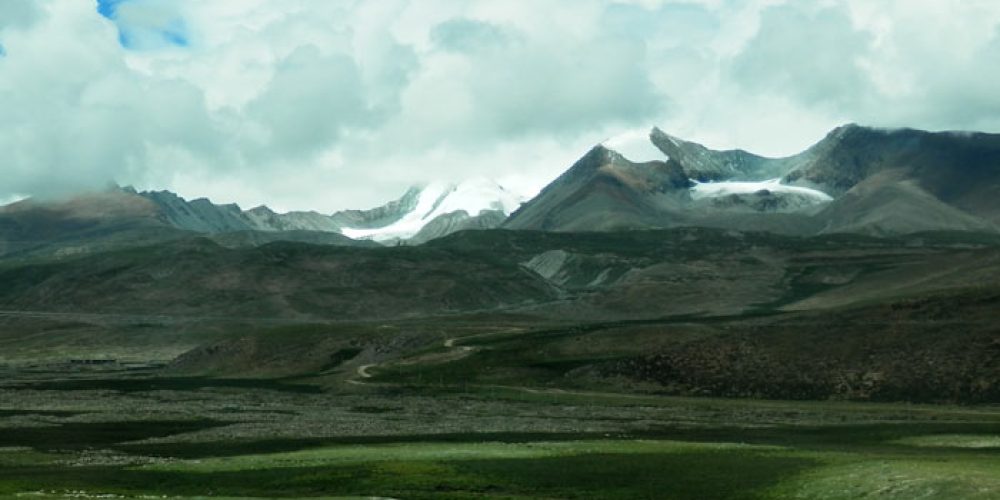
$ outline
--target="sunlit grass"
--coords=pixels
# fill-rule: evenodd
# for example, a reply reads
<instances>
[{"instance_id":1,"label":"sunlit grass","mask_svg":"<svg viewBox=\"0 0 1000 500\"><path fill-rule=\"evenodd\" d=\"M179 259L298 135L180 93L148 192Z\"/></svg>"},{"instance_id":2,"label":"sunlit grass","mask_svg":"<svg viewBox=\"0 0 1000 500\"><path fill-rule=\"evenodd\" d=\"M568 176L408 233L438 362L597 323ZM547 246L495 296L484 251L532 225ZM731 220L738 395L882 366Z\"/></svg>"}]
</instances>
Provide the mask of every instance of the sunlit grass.
<instances>
[{"instance_id":1,"label":"sunlit grass","mask_svg":"<svg viewBox=\"0 0 1000 500\"><path fill-rule=\"evenodd\" d=\"M841 499L874 498L890 500L937 499L1000 499L1000 457L991 460L905 459L869 460L818 468L803 473L793 480L784 482L768 493L775 498L822 499Z\"/></svg>"},{"instance_id":2,"label":"sunlit grass","mask_svg":"<svg viewBox=\"0 0 1000 500\"><path fill-rule=\"evenodd\" d=\"M978 435L956 434L917 436L903 438L893 442L897 444L920 447L945 448L961 448L982 449L995 448L1000 450L1000 435Z\"/></svg>"},{"instance_id":3,"label":"sunlit grass","mask_svg":"<svg viewBox=\"0 0 1000 500\"><path fill-rule=\"evenodd\" d=\"M409 443L374 445L337 446L291 452L189 460L152 464L142 467L149 470L197 472L223 472L262 469L314 467L379 462L461 461L465 460L528 459L595 454L626 454L679 453L708 450L747 449L765 450L781 448L770 446L758 446L730 443L694 443L658 440L584 440L580 441L515 443L490 442L476 443Z\"/></svg>"}]
</instances>

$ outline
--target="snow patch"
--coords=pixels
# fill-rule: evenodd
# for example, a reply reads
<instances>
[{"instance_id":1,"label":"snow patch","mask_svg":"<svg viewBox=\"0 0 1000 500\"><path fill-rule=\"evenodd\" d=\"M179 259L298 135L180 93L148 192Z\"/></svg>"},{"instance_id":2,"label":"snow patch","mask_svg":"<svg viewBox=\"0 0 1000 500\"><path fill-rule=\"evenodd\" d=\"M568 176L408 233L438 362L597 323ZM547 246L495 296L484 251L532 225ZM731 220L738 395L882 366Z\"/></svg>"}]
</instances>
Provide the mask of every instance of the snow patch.
<instances>
[{"instance_id":1,"label":"snow patch","mask_svg":"<svg viewBox=\"0 0 1000 500\"><path fill-rule=\"evenodd\" d=\"M26 195L14 194L7 197L0 197L0 207L1 207L16 203L23 200L27 199L29 197Z\"/></svg>"},{"instance_id":2,"label":"snow patch","mask_svg":"<svg viewBox=\"0 0 1000 500\"><path fill-rule=\"evenodd\" d=\"M353 239L371 239L377 241L383 241L397 239L407 239L413 237L428 223L440 216L459 211L464 211L471 216L475 216L484 211L501 210L507 216L519 207L523 199L491 180L485 179L473 179L457 184L438 182L431 183L421 190L416 207L395 223L379 228L362 229L342 228L341 233Z\"/></svg>"},{"instance_id":3,"label":"snow patch","mask_svg":"<svg viewBox=\"0 0 1000 500\"><path fill-rule=\"evenodd\" d=\"M695 180L695 186L690 189L692 198L696 200L707 198L721 197L733 194L752 194L764 190L775 193L796 194L822 201L832 201L832 197L821 191L809 188L782 184L780 178L763 181L728 181L700 183Z\"/></svg>"},{"instance_id":4,"label":"snow patch","mask_svg":"<svg viewBox=\"0 0 1000 500\"><path fill-rule=\"evenodd\" d=\"M633 130L606 140L601 145L607 149L614 151L620 154L628 160L634 163L644 163L652 161L667 161L669 157L653 144L649 130Z\"/></svg>"}]
</instances>

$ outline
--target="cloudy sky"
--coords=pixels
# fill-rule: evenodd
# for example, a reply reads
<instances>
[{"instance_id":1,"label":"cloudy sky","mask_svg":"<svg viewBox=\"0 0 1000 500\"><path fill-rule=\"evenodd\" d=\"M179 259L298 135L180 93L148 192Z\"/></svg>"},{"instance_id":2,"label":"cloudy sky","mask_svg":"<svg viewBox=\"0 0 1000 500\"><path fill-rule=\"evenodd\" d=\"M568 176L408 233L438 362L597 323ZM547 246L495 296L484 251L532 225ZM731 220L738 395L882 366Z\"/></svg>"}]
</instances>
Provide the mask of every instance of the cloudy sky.
<instances>
[{"instance_id":1,"label":"cloudy sky","mask_svg":"<svg viewBox=\"0 0 1000 500\"><path fill-rule=\"evenodd\" d=\"M58 195L116 182L249 206L266 203L280 210L364 208L398 196L409 184L487 176L528 195L564 170L592 145L620 132L657 125L669 132L719 148L739 147L767 155L791 154L818 140L832 127L849 121L879 126L1000 131L1000 3L995 0L365 0L0 0L0 201L23 195Z\"/></svg>"}]
</instances>

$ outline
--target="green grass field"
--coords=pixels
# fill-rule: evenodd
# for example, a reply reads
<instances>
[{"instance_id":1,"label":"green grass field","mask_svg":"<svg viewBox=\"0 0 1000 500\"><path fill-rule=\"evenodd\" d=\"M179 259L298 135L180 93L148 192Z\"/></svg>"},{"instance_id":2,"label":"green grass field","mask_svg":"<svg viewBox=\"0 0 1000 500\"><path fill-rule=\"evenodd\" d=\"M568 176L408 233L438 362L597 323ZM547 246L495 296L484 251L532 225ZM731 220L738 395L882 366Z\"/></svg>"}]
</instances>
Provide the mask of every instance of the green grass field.
<instances>
[{"instance_id":1,"label":"green grass field","mask_svg":"<svg viewBox=\"0 0 1000 500\"><path fill-rule=\"evenodd\" d=\"M425 388L407 393L362 387L360 393L321 394L252 388L249 381L241 386L166 386L169 390L107 392L88 387L2 390L5 409L0 415L0 498L275 498L316 497L469 498L776 499L787 498L1000 499L1000 412L990 407L955 407L859 403L746 401L571 392L553 393L481 388L479 393L457 394ZM309 425L350 415L375 423L374 432L319 436ZM425 434L381 433L378 427L399 424L403 432L424 418L440 420L439 431ZM447 433L452 412L482 431ZM523 432L488 430L498 421L523 419ZM138 416L113 405L121 403L122 393L149 412ZM41 397L58 402L59 411L33 411ZM193 411L176 414L177 403ZM153 419L170 413L176 419Z\"/></svg>"},{"instance_id":2,"label":"green grass field","mask_svg":"<svg viewBox=\"0 0 1000 500\"><path fill-rule=\"evenodd\" d=\"M651 440L575 440L519 443L487 442L445 443L430 442L380 445L344 445L281 453L159 462L147 465L101 466L70 465L65 455L7 448L0 451L0 493L10 498L41 491L53 496L79 494L96 495L193 497L206 496L271 497L382 496L405 498L530 498L836 498L997 498L1000 493L1000 457L995 449L972 453L954 451L932 452L902 447L894 451L822 451L779 446Z\"/></svg>"}]
</instances>

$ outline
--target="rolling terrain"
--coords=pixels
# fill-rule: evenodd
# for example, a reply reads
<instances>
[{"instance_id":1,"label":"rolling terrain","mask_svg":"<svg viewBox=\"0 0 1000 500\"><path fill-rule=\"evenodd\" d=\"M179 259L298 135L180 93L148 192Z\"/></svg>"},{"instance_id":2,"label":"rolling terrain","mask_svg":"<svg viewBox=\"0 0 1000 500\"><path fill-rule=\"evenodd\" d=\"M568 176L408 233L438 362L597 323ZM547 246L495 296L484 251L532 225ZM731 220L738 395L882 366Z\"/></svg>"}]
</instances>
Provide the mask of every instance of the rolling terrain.
<instances>
[{"instance_id":1,"label":"rolling terrain","mask_svg":"<svg viewBox=\"0 0 1000 500\"><path fill-rule=\"evenodd\" d=\"M1000 436L1000 242L995 194L1000 185L996 136L845 127L799 155L774 160L742 151L715 151L659 131L613 139L596 147L526 204L489 181L430 184L373 210L285 214L119 188L58 200L26 200L0 208L0 498L180 497L615 498L999 498Z\"/></svg>"},{"instance_id":2,"label":"rolling terrain","mask_svg":"<svg viewBox=\"0 0 1000 500\"><path fill-rule=\"evenodd\" d=\"M726 230L689 228L615 233L553 233L500 230L464 231L418 246L364 248L281 242L232 249L200 237L79 257L0 261L0 308L9 318L0 338L13 348L4 357L18 360L18 350L64 352L67 342L84 343L87 336L102 335L101 318L135 318L106 334L122 344L110 350L134 355L141 345L157 345L159 334L180 346L150 362L167 363L179 373L225 373L238 376L313 376L333 360L376 367L369 372L400 382L415 374L476 382L561 387L598 387L684 395L764 398L987 402L998 398L996 307L1000 294L1000 237L988 233L921 233L892 238L844 235L797 237ZM332 331L352 331L348 338L274 333L270 329L298 323L325 325ZM58 324L18 340L32 314ZM513 331L455 345L443 346L441 337L463 338L467 334ZM372 331L397 332L386 346ZM337 375L323 383L343 383ZM362 325L388 325L385 331Z\"/></svg>"}]
</instances>

